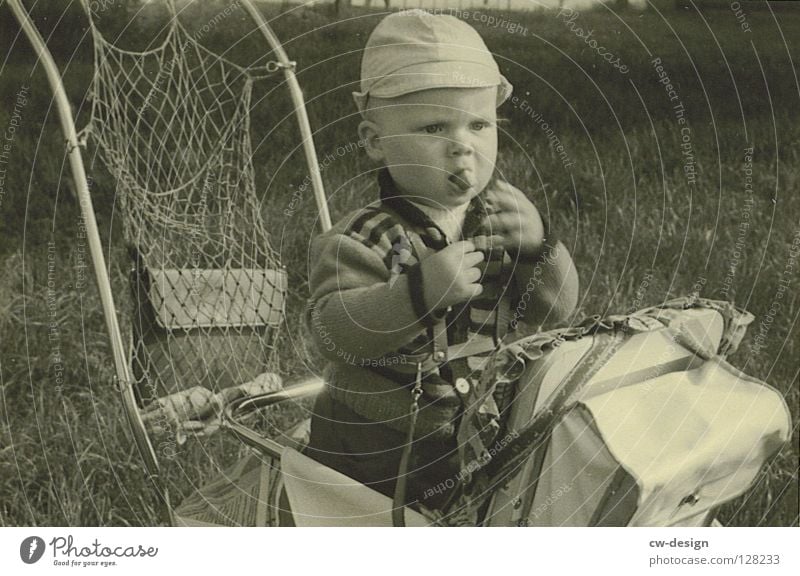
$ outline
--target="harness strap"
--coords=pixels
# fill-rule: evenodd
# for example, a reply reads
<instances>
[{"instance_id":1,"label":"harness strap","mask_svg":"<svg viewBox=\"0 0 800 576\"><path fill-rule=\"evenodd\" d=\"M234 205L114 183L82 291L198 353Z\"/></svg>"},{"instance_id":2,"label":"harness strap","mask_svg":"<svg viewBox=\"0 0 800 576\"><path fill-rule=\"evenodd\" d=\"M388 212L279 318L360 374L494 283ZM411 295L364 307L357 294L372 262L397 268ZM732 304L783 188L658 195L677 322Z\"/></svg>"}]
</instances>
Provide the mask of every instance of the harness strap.
<instances>
[{"instance_id":1,"label":"harness strap","mask_svg":"<svg viewBox=\"0 0 800 576\"><path fill-rule=\"evenodd\" d=\"M422 370L421 364L417 366L417 378L412 393L412 399L409 414L409 426L405 444L399 465L393 500L392 518L393 526L398 527L405 527L405 511L407 487L407 478L410 460L413 447L414 434L419 410L419 400L422 394L422 384L421 380Z\"/></svg>"},{"instance_id":2,"label":"harness strap","mask_svg":"<svg viewBox=\"0 0 800 576\"><path fill-rule=\"evenodd\" d=\"M502 289L501 296L496 307L495 316L495 323L493 335L495 346L499 345L505 335L505 331L511 322L512 314L510 307L502 305L502 295L506 293L510 288L510 286L514 279L513 274L510 274ZM505 265L506 263L507 251L503 249L500 261L500 268L497 275L502 279L504 272Z\"/></svg>"},{"instance_id":3,"label":"harness strap","mask_svg":"<svg viewBox=\"0 0 800 576\"><path fill-rule=\"evenodd\" d=\"M439 367L444 361L436 359L433 353L429 352L418 354L405 354L393 352L390 357L392 361L392 370L408 374L416 374L418 364L422 366L422 372L430 372ZM445 357L448 361L456 360L481 354L495 350L497 346L492 339L485 338L475 338L463 343L451 345L446 348Z\"/></svg>"},{"instance_id":4,"label":"harness strap","mask_svg":"<svg viewBox=\"0 0 800 576\"><path fill-rule=\"evenodd\" d=\"M432 343L431 352L424 354L407 356L406 361L411 360L413 364L424 363L423 370L428 371L435 369L438 365L448 361L448 346L446 314L434 314L434 310L424 310L420 317L427 314L431 321L427 328L429 337ZM417 267L421 265L423 255L429 251L421 236L406 226L406 235L418 262ZM424 295L419 295L419 302L424 302ZM424 303L419 306L424 309L428 303ZM430 356L430 360L426 360L425 356ZM418 287L422 287L421 281Z\"/></svg>"},{"instance_id":5,"label":"harness strap","mask_svg":"<svg viewBox=\"0 0 800 576\"><path fill-rule=\"evenodd\" d=\"M722 315L726 322L720 352L731 342L734 349L752 318L750 314L727 303L699 298L679 298L630 314L604 317L596 316L588 318L579 325L568 328L539 333L501 347L499 356L516 358L510 364L524 366L525 362L538 360L547 349L557 346L558 341L570 341L589 336L593 337L592 345L562 381L554 395L537 411L531 421L489 462L472 461L465 467L472 472L457 497L451 497L441 509L442 518L472 517L486 501L486 494L506 484L525 467L525 477L535 481L539 478L552 429L573 406L570 400L607 362L619 349L630 332L645 332L669 325L668 319L661 318L662 311L674 309L679 310L694 307L713 309ZM535 483L526 490L517 519L529 516L536 493ZM658 324L649 322L650 318L658 320ZM527 469L534 469L531 475Z\"/></svg>"},{"instance_id":6,"label":"harness strap","mask_svg":"<svg viewBox=\"0 0 800 576\"><path fill-rule=\"evenodd\" d=\"M431 314L431 310L426 311L432 316L433 322L428 328L432 346L430 352L419 354L407 354L393 353L392 358L401 360L399 367L394 361L392 369L406 373L413 373L414 367L421 363L424 372L432 371L447 362L492 351L496 348L503 336L503 331L510 321L511 315L511 310L501 304L497 306L493 338L494 342L476 342L468 341L462 344L450 345L448 339L446 315L439 316ZM398 219L404 226L406 237L418 262L422 262L423 256L431 250L425 243L420 235L408 226L406 220L394 207L388 206L384 202L384 208L388 208L394 218ZM507 252L503 250L500 265L499 275L502 276ZM509 280L503 288L504 293L513 279L509 276ZM404 369L403 365L409 367Z\"/></svg>"},{"instance_id":7,"label":"harness strap","mask_svg":"<svg viewBox=\"0 0 800 576\"><path fill-rule=\"evenodd\" d=\"M603 335L594 335L591 347L565 378L563 385L550 404L549 411L556 412L600 370L617 351L625 340L624 332L616 330L610 334L610 339L601 345L604 340ZM532 484L526 489L521 508L521 518L527 518L530 513L535 497L551 434L554 426L550 426L543 440L534 449L534 458L532 474Z\"/></svg>"}]
</instances>

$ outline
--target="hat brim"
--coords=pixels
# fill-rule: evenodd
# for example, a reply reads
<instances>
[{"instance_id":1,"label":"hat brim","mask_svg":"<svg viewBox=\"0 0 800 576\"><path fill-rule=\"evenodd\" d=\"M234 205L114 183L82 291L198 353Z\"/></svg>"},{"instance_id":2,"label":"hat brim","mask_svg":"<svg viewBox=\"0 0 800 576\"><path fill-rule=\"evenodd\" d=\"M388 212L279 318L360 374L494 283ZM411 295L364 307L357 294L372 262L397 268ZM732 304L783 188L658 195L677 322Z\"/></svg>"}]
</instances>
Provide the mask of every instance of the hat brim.
<instances>
[{"instance_id":1,"label":"hat brim","mask_svg":"<svg viewBox=\"0 0 800 576\"><path fill-rule=\"evenodd\" d=\"M390 75L380 78L366 91L352 93L359 112L364 113L369 96L377 98L394 98L408 94L430 89L443 88L477 88L498 87L497 106L501 105L511 95L513 88L506 78L495 68L478 65L474 62L447 61L449 62L431 62L417 64L403 68Z\"/></svg>"}]
</instances>

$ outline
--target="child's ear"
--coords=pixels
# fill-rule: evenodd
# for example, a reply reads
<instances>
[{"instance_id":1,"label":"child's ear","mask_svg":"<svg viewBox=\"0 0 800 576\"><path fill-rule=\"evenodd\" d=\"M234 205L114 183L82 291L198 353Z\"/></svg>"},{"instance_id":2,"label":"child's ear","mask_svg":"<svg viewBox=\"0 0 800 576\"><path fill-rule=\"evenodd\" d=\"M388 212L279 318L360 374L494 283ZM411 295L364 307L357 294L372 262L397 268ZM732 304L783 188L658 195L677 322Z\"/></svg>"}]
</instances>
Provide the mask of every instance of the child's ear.
<instances>
[{"instance_id":1,"label":"child's ear","mask_svg":"<svg viewBox=\"0 0 800 576\"><path fill-rule=\"evenodd\" d=\"M376 123L370 120L362 120L358 127L358 134L361 141L363 141L367 153L370 158L375 161L384 161L384 153L381 145L379 128Z\"/></svg>"}]
</instances>

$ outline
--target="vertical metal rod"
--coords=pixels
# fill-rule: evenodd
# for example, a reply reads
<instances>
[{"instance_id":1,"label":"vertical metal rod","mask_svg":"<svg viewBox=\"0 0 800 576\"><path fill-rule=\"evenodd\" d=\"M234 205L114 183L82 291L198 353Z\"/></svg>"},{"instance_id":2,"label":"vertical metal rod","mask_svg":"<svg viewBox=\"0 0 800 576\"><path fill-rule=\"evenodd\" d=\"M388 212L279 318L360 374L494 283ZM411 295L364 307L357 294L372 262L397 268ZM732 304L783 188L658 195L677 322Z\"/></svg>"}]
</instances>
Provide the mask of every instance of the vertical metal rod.
<instances>
[{"instance_id":1,"label":"vertical metal rod","mask_svg":"<svg viewBox=\"0 0 800 576\"><path fill-rule=\"evenodd\" d=\"M294 71L294 64L290 61L279 40L260 12L250 0L240 0L242 4L256 24L275 53L283 68L285 77L295 109L302 138L308 168L315 194L321 225L323 231L329 230L332 226L312 134L306 110L302 91L297 81Z\"/></svg>"},{"instance_id":2,"label":"vertical metal rod","mask_svg":"<svg viewBox=\"0 0 800 576\"><path fill-rule=\"evenodd\" d=\"M47 46L19 0L8 0L11 9L34 49L45 70L56 104L62 132L66 142L72 177L79 200L81 213L86 227L86 233L107 330L110 340L119 388L126 406L126 413L139 451L145 463L149 477L166 509L167 520L171 521L171 510L168 499L168 494L161 484L159 473L159 465L136 406L124 347L118 322L113 296L91 198L70 105L57 67Z\"/></svg>"}]
</instances>

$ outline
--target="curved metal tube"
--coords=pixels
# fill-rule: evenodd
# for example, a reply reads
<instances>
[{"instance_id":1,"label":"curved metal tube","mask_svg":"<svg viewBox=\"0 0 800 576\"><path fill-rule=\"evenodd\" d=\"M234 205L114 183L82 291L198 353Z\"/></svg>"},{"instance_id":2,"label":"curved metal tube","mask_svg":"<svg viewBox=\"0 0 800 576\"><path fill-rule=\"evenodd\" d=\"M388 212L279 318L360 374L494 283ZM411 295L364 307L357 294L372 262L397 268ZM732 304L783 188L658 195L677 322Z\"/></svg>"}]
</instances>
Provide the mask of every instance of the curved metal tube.
<instances>
[{"instance_id":1,"label":"curved metal tube","mask_svg":"<svg viewBox=\"0 0 800 576\"><path fill-rule=\"evenodd\" d=\"M95 216L73 117L59 71L47 46L19 0L8 0L13 13L36 52L44 68L55 100L62 133L66 142L71 171L86 229L86 235L114 361L117 382L125 407L126 415L139 452L145 463L148 476L165 508L168 521L172 524L172 514L167 491L162 485L160 478L160 468L152 445L146 433L137 407L130 376L111 286Z\"/></svg>"},{"instance_id":2,"label":"curved metal tube","mask_svg":"<svg viewBox=\"0 0 800 576\"><path fill-rule=\"evenodd\" d=\"M311 179L323 232L329 230L332 225L314 144L313 137L305 106L303 94L294 73L295 63L289 59L280 42L260 12L250 0L240 0L242 5L256 24L275 53L284 71L285 77L295 109L303 142L303 146Z\"/></svg>"},{"instance_id":3,"label":"curved metal tube","mask_svg":"<svg viewBox=\"0 0 800 576\"><path fill-rule=\"evenodd\" d=\"M288 400L311 397L320 392L324 386L322 380L314 378L286 388L282 390L250 397L239 398L228 404L223 409L221 418L222 426L241 441L272 458L279 459L284 446L273 440L264 437L239 422L238 419L243 416L259 409L275 405Z\"/></svg>"}]
</instances>

